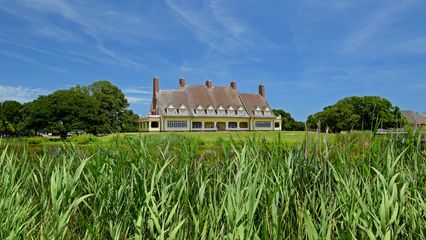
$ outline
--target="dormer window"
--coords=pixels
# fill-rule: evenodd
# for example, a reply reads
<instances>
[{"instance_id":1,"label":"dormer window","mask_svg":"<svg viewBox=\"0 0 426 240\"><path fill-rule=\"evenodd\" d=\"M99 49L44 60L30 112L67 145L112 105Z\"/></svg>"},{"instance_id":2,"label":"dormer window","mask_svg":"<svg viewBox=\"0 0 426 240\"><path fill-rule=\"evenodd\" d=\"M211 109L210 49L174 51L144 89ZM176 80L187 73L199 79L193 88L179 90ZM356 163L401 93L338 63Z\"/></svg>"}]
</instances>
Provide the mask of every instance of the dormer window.
<instances>
[{"instance_id":1,"label":"dormer window","mask_svg":"<svg viewBox=\"0 0 426 240\"><path fill-rule=\"evenodd\" d=\"M225 110L223 106L220 105L217 110L216 113L222 115L226 114L225 113Z\"/></svg>"},{"instance_id":2,"label":"dormer window","mask_svg":"<svg viewBox=\"0 0 426 240\"><path fill-rule=\"evenodd\" d=\"M171 114L177 112L174 110L176 110L174 106L171 104L166 108L166 111L164 112L169 113Z\"/></svg>"},{"instance_id":3,"label":"dormer window","mask_svg":"<svg viewBox=\"0 0 426 240\"><path fill-rule=\"evenodd\" d=\"M262 111L260 107L256 107L255 111L254 109L254 114L257 115L261 115L262 114L263 115Z\"/></svg>"},{"instance_id":4,"label":"dormer window","mask_svg":"<svg viewBox=\"0 0 426 240\"><path fill-rule=\"evenodd\" d=\"M185 114L187 109L185 105L183 103L178 110L177 108L177 112L180 113Z\"/></svg>"},{"instance_id":5,"label":"dormer window","mask_svg":"<svg viewBox=\"0 0 426 240\"><path fill-rule=\"evenodd\" d=\"M206 109L205 111L204 108L200 105L195 109L194 110L195 115L196 114L200 114L204 112L205 113L207 113Z\"/></svg>"},{"instance_id":6,"label":"dormer window","mask_svg":"<svg viewBox=\"0 0 426 240\"><path fill-rule=\"evenodd\" d=\"M226 112L227 114L232 115L236 115L236 113L235 109L231 106L229 106Z\"/></svg>"},{"instance_id":7,"label":"dormer window","mask_svg":"<svg viewBox=\"0 0 426 240\"><path fill-rule=\"evenodd\" d=\"M269 115L271 111L272 110L268 107L266 107L264 111L264 115Z\"/></svg>"},{"instance_id":8,"label":"dormer window","mask_svg":"<svg viewBox=\"0 0 426 240\"><path fill-rule=\"evenodd\" d=\"M207 109L206 114L212 115L215 114L216 111L214 110L213 106L209 105Z\"/></svg>"},{"instance_id":9,"label":"dormer window","mask_svg":"<svg viewBox=\"0 0 426 240\"><path fill-rule=\"evenodd\" d=\"M245 111L243 107L241 106L240 106L237 111L238 111L237 115L242 116L243 116Z\"/></svg>"}]
</instances>

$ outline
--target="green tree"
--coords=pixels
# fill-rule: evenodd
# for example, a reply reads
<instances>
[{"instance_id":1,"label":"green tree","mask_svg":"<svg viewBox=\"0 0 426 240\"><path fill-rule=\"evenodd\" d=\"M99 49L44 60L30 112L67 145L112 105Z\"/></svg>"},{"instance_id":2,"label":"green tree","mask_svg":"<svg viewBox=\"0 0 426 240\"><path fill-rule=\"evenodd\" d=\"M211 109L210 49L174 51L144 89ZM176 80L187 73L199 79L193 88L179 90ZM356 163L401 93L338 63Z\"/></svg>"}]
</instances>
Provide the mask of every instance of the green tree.
<instances>
[{"instance_id":1,"label":"green tree","mask_svg":"<svg viewBox=\"0 0 426 240\"><path fill-rule=\"evenodd\" d=\"M304 130L304 123L299 121L296 121L291 115L291 114L281 109L273 109L273 113L277 116L280 115L282 119L282 123L281 126L282 130Z\"/></svg>"},{"instance_id":2,"label":"green tree","mask_svg":"<svg viewBox=\"0 0 426 240\"><path fill-rule=\"evenodd\" d=\"M332 131L337 132L345 130L369 130L380 124L378 127L383 128L394 128L404 126L406 122L406 120L401 113L400 109L396 106L393 106L389 100L376 96L368 96L360 97L354 96L345 98L339 101L335 105L325 107L322 111L309 116L307 120L307 124L309 128L316 128L318 123L325 127L329 127Z\"/></svg>"},{"instance_id":3,"label":"green tree","mask_svg":"<svg viewBox=\"0 0 426 240\"><path fill-rule=\"evenodd\" d=\"M84 93L93 98L96 102L98 106L97 108L98 112L96 121L93 122L91 132L96 135L98 132L107 133L119 131L124 131L124 126L129 124L128 120L135 119L130 117L133 113L128 112L128 108L129 104L123 92L117 87L107 81L98 81L86 86L80 86L78 85L72 88L72 90Z\"/></svg>"},{"instance_id":4,"label":"green tree","mask_svg":"<svg viewBox=\"0 0 426 240\"><path fill-rule=\"evenodd\" d=\"M16 101L11 100L7 100L2 103L0 103L0 134L3 135L15 135L19 133L20 133L21 129L20 128L20 124L22 121L22 104Z\"/></svg>"},{"instance_id":5,"label":"green tree","mask_svg":"<svg viewBox=\"0 0 426 240\"><path fill-rule=\"evenodd\" d=\"M64 140L69 132L90 129L91 125L97 117L97 105L93 98L81 92L70 90L59 90L47 96L42 96L30 103L25 108L25 119L26 127L37 132L42 131L47 131L59 134Z\"/></svg>"},{"instance_id":6,"label":"green tree","mask_svg":"<svg viewBox=\"0 0 426 240\"><path fill-rule=\"evenodd\" d=\"M123 111L122 111L119 116L119 127L120 132L136 132L139 130L138 125L138 123L139 115L134 113L132 110L127 109Z\"/></svg>"}]
</instances>

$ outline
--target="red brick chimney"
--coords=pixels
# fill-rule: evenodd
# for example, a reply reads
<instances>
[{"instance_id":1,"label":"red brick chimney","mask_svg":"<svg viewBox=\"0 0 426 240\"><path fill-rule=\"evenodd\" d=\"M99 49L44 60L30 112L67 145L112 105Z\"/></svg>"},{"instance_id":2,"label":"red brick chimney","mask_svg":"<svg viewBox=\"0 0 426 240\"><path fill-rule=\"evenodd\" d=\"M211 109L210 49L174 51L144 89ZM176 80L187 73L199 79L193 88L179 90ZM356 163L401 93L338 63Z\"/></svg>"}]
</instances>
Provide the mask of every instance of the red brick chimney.
<instances>
[{"instance_id":1,"label":"red brick chimney","mask_svg":"<svg viewBox=\"0 0 426 240\"><path fill-rule=\"evenodd\" d=\"M206 80L206 87L209 89L213 88L212 87L212 81L210 80Z\"/></svg>"},{"instance_id":2,"label":"red brick chimney","mask_svg":"<svg viewBox=\"0 0 426 240\"><path fill-rule=\"evenodd\" d=\"M186 84L185 81L184 77L180 77L179 82L180 88L184 88Z\"/></svg>"},{"instance_id":3,"label":"red brick chimney","mask_svg":"<svg viewBox=\"0 0 426 240\"><path fill-rule=\"evenodd\" d=\"M233 80L230 85L232 89L237 90L237 82L234 80Z\"/></svg>"},{"instance_id":4,"label":"red brick chimney","mask_svg":"<svg viewBox=\"0 0 426 240\"><path fill-rule=\"evenodd\" d=\"M263 83L259 85L259 95L262 95L260 96L265 97L265 87Z\"/></svg>"},{"instance_id":5,"label":"red brick chimney","mask_svg":"<svg viewBox=\"0 0 426 240\"><path fill-rule=\"evenodd\" d=\"M154 115L158 114L157 113L157 101L156 96L159 90L159 79L158 77L154 77L153 80L153 93L151 114Z\"/></svg>"}]
</instances>

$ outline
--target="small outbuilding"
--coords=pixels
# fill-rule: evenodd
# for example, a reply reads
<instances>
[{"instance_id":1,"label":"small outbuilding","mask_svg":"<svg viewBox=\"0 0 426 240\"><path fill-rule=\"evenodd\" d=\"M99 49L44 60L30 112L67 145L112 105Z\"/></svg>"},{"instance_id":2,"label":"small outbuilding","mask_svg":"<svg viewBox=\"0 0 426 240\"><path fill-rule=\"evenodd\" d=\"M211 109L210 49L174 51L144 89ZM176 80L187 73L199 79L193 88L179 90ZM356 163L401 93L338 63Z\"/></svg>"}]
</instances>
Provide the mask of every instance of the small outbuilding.
<instances>
[{"instance_id":1,"label":"small outbuilding","mask_svg":"<svg viewBox=\"0 0 426 240\"><path fill-rule=\"evenodd\" d=\"M421 127L426 126L426 113L424 113L422 114L411 111L401 111L403 115L404 115L411 126L416 127Z\"/></svg>"}]
</instances>

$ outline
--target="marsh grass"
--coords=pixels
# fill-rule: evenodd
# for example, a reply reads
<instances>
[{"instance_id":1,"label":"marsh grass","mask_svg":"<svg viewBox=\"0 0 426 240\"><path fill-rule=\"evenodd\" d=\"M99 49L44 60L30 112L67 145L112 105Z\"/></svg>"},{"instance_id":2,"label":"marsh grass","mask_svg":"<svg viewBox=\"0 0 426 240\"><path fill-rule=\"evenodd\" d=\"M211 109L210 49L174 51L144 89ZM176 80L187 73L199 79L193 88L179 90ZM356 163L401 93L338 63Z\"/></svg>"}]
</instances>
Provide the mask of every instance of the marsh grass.
<instances>
[{"instance_id":1,"label":"marsh grass","mask_svg":"<svg viewBox=\"0 0 426 240\"><path fill-rule=\"evenodd\" d=\"M26 147L15 148L5 147L0 158L0 239L7 239L248 239L426 239L426 206L425 199L426 165L425 153L421 135L414 133L408 134L403 141L399 136L378 136L363 132L335 135L333 141L311 133L301 145L288 144L279 134L273 141L252 135L244 139L217 140L214 144L206 146L199 140L178 135L166 136L128 136L119 138L107 145L98 143L83 147L75 144L63 144L53 149L44 149L34 154Z\"/></svg>"}]
</instances>

